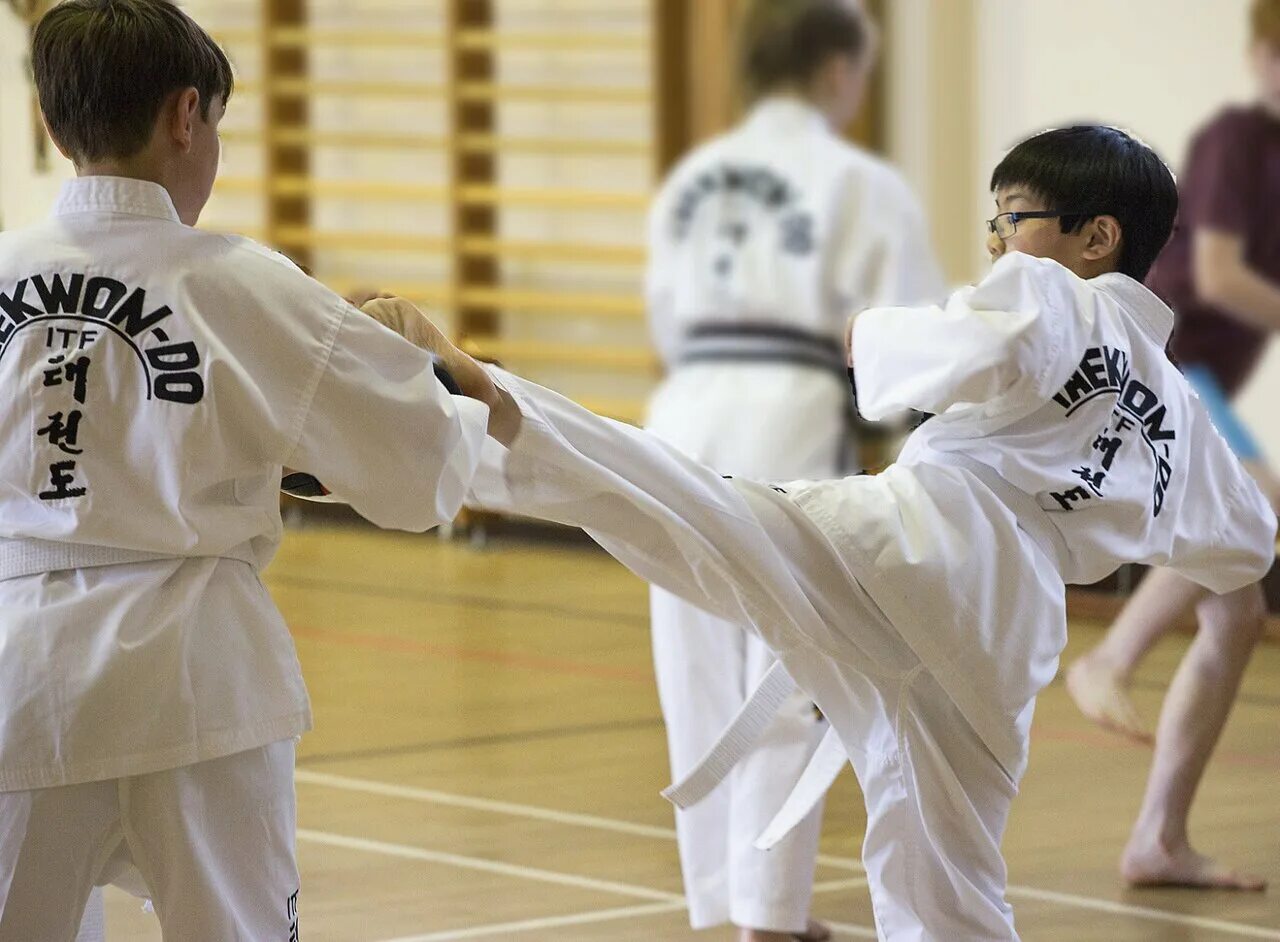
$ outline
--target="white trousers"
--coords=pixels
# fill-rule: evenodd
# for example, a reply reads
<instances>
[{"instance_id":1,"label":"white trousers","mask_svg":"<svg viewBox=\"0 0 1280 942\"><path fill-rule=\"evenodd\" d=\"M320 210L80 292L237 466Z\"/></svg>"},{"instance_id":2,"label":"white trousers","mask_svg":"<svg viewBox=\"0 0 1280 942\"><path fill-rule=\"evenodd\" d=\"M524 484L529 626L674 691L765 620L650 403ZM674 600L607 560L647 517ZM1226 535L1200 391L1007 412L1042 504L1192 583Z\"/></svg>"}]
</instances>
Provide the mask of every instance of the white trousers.
<instances>
[{"instance_id":1,"label":"white trousers","mask_svg":"<svg viewBox=\"0 0 1280 942\"><path fill-rule=\"evenodd\" d=\"M197 940L297 940L299 880L295 854L296 806L293 785L295 743L291 740L181 768L123 779L0 795L0 942L74 942L94 886L121 881L136 892L132 879L140 874L157 912L165 942Z\"/></svg>"},{"instance_id":2,"label":"white trousers","mask_svg":"<svg viewBox=\"0 0 1280 942\"><path fill-rule=\"evenodd\" d=\"M781 932L799 932L807 925L821 822L821 805L779 845L767 852L752 846L789 795L825 729L810 698L799 693L783 707L761 741L714 792L696 806L675 813L679 850L692 928L703 929L731 922L737 926ZM775 659L763 642L739 627L715 617L660 589L651 593L652 632L658 688L666 726L673 780L679 780L695 765L735 715Z\"/></svg>"},{"instance_id":3,"label":"white trousers","mask_svg":"<svg viewBox=\"0 0 1280 942\"><path fill-rule=\"evenodd\" d=\"M828 715L849 755L864 795L868 819L863 854L878 935L887 942L1017 942L1012 909L1003 896L1008 877L1000 846L1017 787L929 672L919 665L900 674L865 670L827 658L796 652L783 659L790 673Z\"/></svg>"},{"instance_id":4,"label":"white trousers","mask_svg":"<svg viewBox=\"0 0 1280 942\"><path fill-rule=\"evenodd\" d=\"M88 900L75 942L105 942L105 910L102 889L95 886Z\"/></svg>"}]
</instances>

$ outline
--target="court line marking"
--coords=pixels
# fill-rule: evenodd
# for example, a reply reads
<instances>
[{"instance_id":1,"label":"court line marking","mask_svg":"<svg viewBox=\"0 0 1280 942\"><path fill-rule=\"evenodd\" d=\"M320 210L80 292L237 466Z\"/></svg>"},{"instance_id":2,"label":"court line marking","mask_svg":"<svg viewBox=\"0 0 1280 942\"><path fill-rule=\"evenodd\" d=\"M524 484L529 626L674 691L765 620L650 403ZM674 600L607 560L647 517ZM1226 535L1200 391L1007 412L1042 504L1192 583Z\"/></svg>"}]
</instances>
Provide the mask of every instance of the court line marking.
<instances>
[{"instance_id":1,"label":"court line marking","mask_svg":"<svg viewBox=\"0 0 1280 942\"><path fill-rule=\"evenodd\" d=\"M441 792L410 786L403 786L300 769L295 772L295 780L301 783L361 793L464 808L599 830L660 839L675 840L675 830L601 817ZM1006 895L1107 913L1206 929L1244 937L1280 941L1280 931L1259 926L1188 915L1142 906L1016 884L1008 884ZM866 872L858 861L820 854L817 862L826 866L861 873Z\"/></svg>"},{"instance_id":2,"label":"court line marking","mask_svg":"<svg viewBox=\"0 0 1280 942\"><path fill-rule=\"evenodd\" d=\"M300 828L297 832L297 840L310 843L366 852L471 870L654 901L669 902L683 898L676 894L624 883L602 880L565 873L437 851L406 845Z\"/></svg>"},{"instance_id":3,"label":"court line marking","mask_svg":"<svg viewBox=\"0 0 1280 942\"><path fill-rule=\"evenodd\" d=\"M433 642L395 634L342 632L294 623L289 626L291 636L300 641L329 644L383 653L416 655L460 662L472 662L557 675L612 682L622 681L639 685L652 685L652 667L616 666L593 661L582 661L540 654L519 652L501 648L487 648L440 642Z\"/></svg>"},{"instance_id":4,"label":"court line marking","mask_svg":"<svg viewBox=\"0 0 1280 942\"><path fill-rule=\"evenodd\" d=\"M678 837L674 828L647 825L610 818L443 792L414 786L405 786L299 768L295 770L295 782L340 790L507 815L548 822L662 840L674 841ZM855 873L866 872L859 861L820 854L817 860L826 866Z\"/></svg>"},{"instance_id":5,"label":"court line marking","mask_svg":"<svg viewBox=\"0 0 1280 942\"><path fill-rule=\"evenodd\" d=\"M583 912L570 915L532 919L470 927L395 938L384 942L452 942L458 940L511 935L516 933L629 919L680 911L686 909L684 898L674 901Z\"/></svg>"},{"instance_id":6,"label":"court line marking","mask_svg":"<svg viewBox=\"0 0 1280 942\"><path fill-rule=\"evenodd\" d=\"M433 752L541 742L554 739L580 737L626 732L641 732L663 727L662 716L650 716L631 720L614 720L588 724L546 727L448 739L436 739L358 750L311 753L298 759L298 766L307 767L362 760L372 760L421 755Z\"/></svg>"},{"instance_id":7,"label":"court line marking","mask_svg":"<svg viewBox=\"0 0 1280 942\"><path fill-rule=\"evenodd\" d=\"M622 624L648 631L649 626L649 614L637 614L633 608L615 611L604 609L582 608L498 598L492 596L445 592L425 589L407 589L401 586L346 580L331 580L294 574L282 570L266 574L265 580L268 584L275 583L288 588L315 589L336 594L381 598L391 600L411 601L444 606L474 607L483 610L545 615L576 620Z\"/></svg>"},{"instance_id":8,"label":"court line marking","mask_svg":"<svg viewBox=\"0 0 1280 942\"><path fill-rule=\"evenodd\" d=\"M453 942L457 940L481 938L498 935L507 936L515 933L630 919L681 911L687 908L686 899L632 906L589 911L572 914L469 927L394 938L384 942ZM866 886L865 878L852 878L815 883L812 891L816 894ZM853 937L877 939L874 929L843 923L826 923L834 930Z\"/></svg>"},{"instance_id":9,"label":"court line marking","mask_svg":"<svg viewBox=\"0 0 1280 942\"><path fill-rule=\"evenodd\" d=\"M1015 887L1010 886L1008 895L1071 906L1154 921L1171 922L1190 927L1216 931L1243 937L1273 940L1280 940L1280 930L1204 917L1172 913L1159 909L1069 894L1023 886Z\"/></svg>"}]
</instances>

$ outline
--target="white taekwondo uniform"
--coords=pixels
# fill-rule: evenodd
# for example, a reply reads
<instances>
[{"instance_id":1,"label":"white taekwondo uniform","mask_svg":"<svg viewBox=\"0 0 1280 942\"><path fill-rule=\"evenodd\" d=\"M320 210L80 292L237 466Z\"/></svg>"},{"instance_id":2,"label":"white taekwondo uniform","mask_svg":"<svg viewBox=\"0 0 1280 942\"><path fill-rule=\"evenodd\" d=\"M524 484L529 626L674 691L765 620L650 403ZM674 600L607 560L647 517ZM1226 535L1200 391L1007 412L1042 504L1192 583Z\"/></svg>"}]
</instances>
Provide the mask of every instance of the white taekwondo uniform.
<instances>
[{"instance_id":1,"label":"white taekwondo uniform","mask_svg":"<svg viewBox=\"0 0 1280 942\"><path fill-rule=\"evenodd\" d=\"M69 941L91 887L136 866L146 880L167 939L288 939L296 929L293 740L311 725L309 704L291 637L259 575L281 542L279 492L282 466L314 473L373 523L422 530L453 518L467 490L487 427L486 407L448 395L433 374L432 358L366 317L283 258L249 241L183 226L165 189L142 181L100 177L68 182L48 222L0 236L0 383L10 403L0 417L0 918L2 942Z\"/></svg>"},{"instance_id":2,"label":"white taekwondo uniform","mask_svg":"<svg viewBox=\"0 0 1280 942\"><path fill-rule=\"evenodd\" d=\"M650 214L647 295L651 334L669 372L651 401L646 427L690 456L721 472L758 480L832 477L842 470L851 410L842 336L849 313L869 307L939 300L944 291L916 199L895 170L834 134L822 114L797 97L777 96L759 102L739 127L697 149L677 166L656 198ZM798 692L779 711L768 731L713 796L675 815L691 926L701 929L724 923L778 931L801 931L807 921L821 820L820 808L770 853L754 848L754 841L797 782L823 729L808 697ZM655 667L674 777L687 775L731 720L774 660L763 641L659 588L650 596Z\"/></svg>"},{"instance_id":3,"label":"white taekwondo uniform","mask_svg":"<svg viewBox=\"0 0 1280 942\"><path fill-rule=\"evenodd\" d=\"M869 813L864 855L879 934L889 940L1001 940L1016 939L1000 845L1011 801L1025 767L1034 697L1053 678L1066 635L1064 583L1091 583L1128 561L1169 566L1217 593L1259 580L1274 560L1275 514L1213 427L1205 410L1163 352L1174 320L1169 309L1140 284L1117 273L1084 281L1052 261L1011 254L980 285L955 293L944 308L870 310L855 320L853 347L861 407L870 419L900 407L940 413L910 437L898 462L879 475L771 487L726 479L638 430L595 417L562 398L502 372L494 374L520 403L525 420L511 450L490 446L474 494L482 504L581 526L640 576L757 632L828 717L862 784ZM800 788L786 809L796 821L822 790Z\"/></svg>"}]
</instances>

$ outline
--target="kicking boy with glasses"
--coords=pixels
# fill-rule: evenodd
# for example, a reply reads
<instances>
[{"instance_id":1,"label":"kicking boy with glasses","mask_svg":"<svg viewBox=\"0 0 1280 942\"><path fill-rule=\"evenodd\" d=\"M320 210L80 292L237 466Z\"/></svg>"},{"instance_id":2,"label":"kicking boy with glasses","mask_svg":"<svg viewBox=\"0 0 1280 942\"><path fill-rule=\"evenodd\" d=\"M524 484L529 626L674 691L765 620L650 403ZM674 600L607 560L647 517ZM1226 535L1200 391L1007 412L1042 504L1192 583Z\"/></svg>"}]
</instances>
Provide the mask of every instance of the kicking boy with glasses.
<instances>
[{"instance_id":1,"label":"kicking boy with glasses","mask_svg":"<svg viewBox=\"0 0 1280 942\"><path fill-rule=\"evenodd\" d=\"M868 813L864 857L878 932L886 939L1016 940L1000 843L1025 762L1035 696L1053 678L1066 637L1065 583L1091 583L1131 560L1170 566L1215 592L1230 592L1257 580L1272 562L1276 518L1165 353L1173 314L1139 282L1169 236L1178 202L1172 175L1151 150L1115 128L1077 127L1039 134L1015 148L996 169L992 183L1002 213L1068 212L1072 219L1023 216L991 234L992 273L978 285L956 292L943 307L872 309L855 317L851 334L861 410L871 420L902 408L936 413L909 438L898 462L879 475L774 487L723 478L639 430L606 420L504 371L460 364L453 368L464 392L495 402L490 449L475 492L484 505L581 526L637 574L764 637L786 668L769 676L731 735L675 794L680 799L705 794L795 684L812 696L834 728L761 843L770 845L818 799L848 756L861 780ZM455 355L438 332L427 346Z\"/></svg>"}]
</instances>

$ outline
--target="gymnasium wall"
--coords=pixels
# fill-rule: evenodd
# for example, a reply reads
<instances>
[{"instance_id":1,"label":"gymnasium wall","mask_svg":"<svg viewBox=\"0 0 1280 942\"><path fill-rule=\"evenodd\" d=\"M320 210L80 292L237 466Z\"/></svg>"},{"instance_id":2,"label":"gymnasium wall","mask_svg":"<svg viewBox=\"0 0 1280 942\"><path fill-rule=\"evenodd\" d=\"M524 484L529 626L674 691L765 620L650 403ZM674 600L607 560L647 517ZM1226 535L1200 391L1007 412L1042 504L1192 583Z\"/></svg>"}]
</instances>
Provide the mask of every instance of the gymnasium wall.
<instances>
[{"instance_id":1,"label":"gymnasium wall","mask_svg":"<svg viewBox=\"0 0 1280 942\"><path fill-rule=\"evenodd\" d=\"M1018 136L1013 115L1024 129L1057 122L1072 116L1094 116L1132 128L1179 168L1190 134L1225 102L1247 100L1252 89L1246 62L1248 0L1058 0L1023 3L1012 0L983 0L983 36L991 57L1001 50L1021 49L1007 73L1014 94L1004 93L1009 106L990 108L988 141L996 142ZM1274 345L1241 401L1241 412L1273 459L1280 458L1280 416L1274 405L1280 397L1280 347ZM997 89L990 90L983 99L997 104Z\"/></svg>"},{"instance_id":2,"label":"gymnasium wall","mask_svg":"<svg viewBox=\"0 0 1280 942\"><path fill-rule=\"evenodd\" d=\"M1192 130L1224 102L1249 96L1245 58L1247 0L894 0L887 4L888 146L926 203L945 268L955 282L976 278L984 269L981 221L991 214L985 179L1007 146L1029 132L1075 120L1101 120L1131 128L1178 166ZM54 152L47 170L37 172L29 86L23 76L25 31L7 9L0 6L0 220L9 227L41 217L69 168ZM576 185L643 192L651 181L645 161L513 156L499 165L500 178L511 187ZM509 238L552 238L626 245L638 242L638 213L562 213L530 207L507 214L502 223ZM506 106L499 120L515 134L554 125L589 123L594 136L630 135L650 120L642 107L614 110L526 104ZM547 267L516 259L507 263L504 281L515 288L555 291L575 285L596 295L628 294L639 286L635 269ZM445 222L437 210L356 203L320 204L315 222L322 228L436 234ZM389 165L392 155L333 152L317 155L317 172L327 177L374 176L425 183L444 182L437 154ZM636 344L644 339L633 327L607 321L508 317L508 334L517 339ZM422 112L371 102L343 101L319 104L318 121L334 127L412 126L425 132L439 124L432 106ZM1242 410L1271 453L1280 457L1280 415L1268 406L1280 395L1280 351L1273 351L1244 397ZM320 250L317 269L341 277L368 269L372 278L403 279L396 255ZM260 201L251 193L222 192L207 215L213 225L247 229L261 228ZM578 60L593 80L637 87L646 80L644 62L631 56L606 55ZM504 78L514 81L565 81L561 56L526 54L503 64ZM252 2L195 0L187 5L197 16L221 26L254 21ZM261 154L252 139L230 141L223 173L239 178L260 174ZM371 65L389 78L440 71L430 55L398 63L382 56ZM317 57L326 75L360 74L370 64L357 53L321 52ZM247 129L260 125L259 108L251 91L238 99L227 126ZM625 15L568 24L582 29L642 29L632 3ZM527 2L516 6L514 29L538 29L545 11ZM260 69L252 47L232 48L243 78L255 79ZM544 379L573 386L571 377L554 368L532 370ZM317 0L315 7L337 23L345 5ZM641 377L626 376L629 397L643 393ZM429 261L417 280L444 280Z\"/></svg>"},{"instance_id":3,"label":"gymnasium wall","mask_svg":"<svg viewBox=\"0 0 1280 942\"><path fill-rule=\"evenodd\" d=\"M38 170L36 164L36 141L30 84L25 76L27 31L7 5L0 5L0 225L11 228L37 220L45 214L62 180L71 174L70 165L51 147L48 152L50 166L44 171Z\"/></svg>"},{"instance_id":4,"label":"gymnasium wall","mask_svg":"<svg viewBox=\"0 0 1280 942\"><path fill-rule=\"evenodd\" d=\"M1248 0L944 0L892 0L891 149L916 184L934 218L934 232L949 275L958 280L972 280L986 268L981 222L992 214L992 201L984 186L992 168L1011 144L1035 131L1086 119L1123 126L1145 139L1179 170L1191 133L1226 102L1248 100L1252 88L1246 62ZM1280 347L1274 346L1241 401L1241 411L1273 459L1280 458L1280 415L1273 405L1280 397ZM964 187L965 199L958 204L950 188Z\"/></svg>"}]
</instances>

